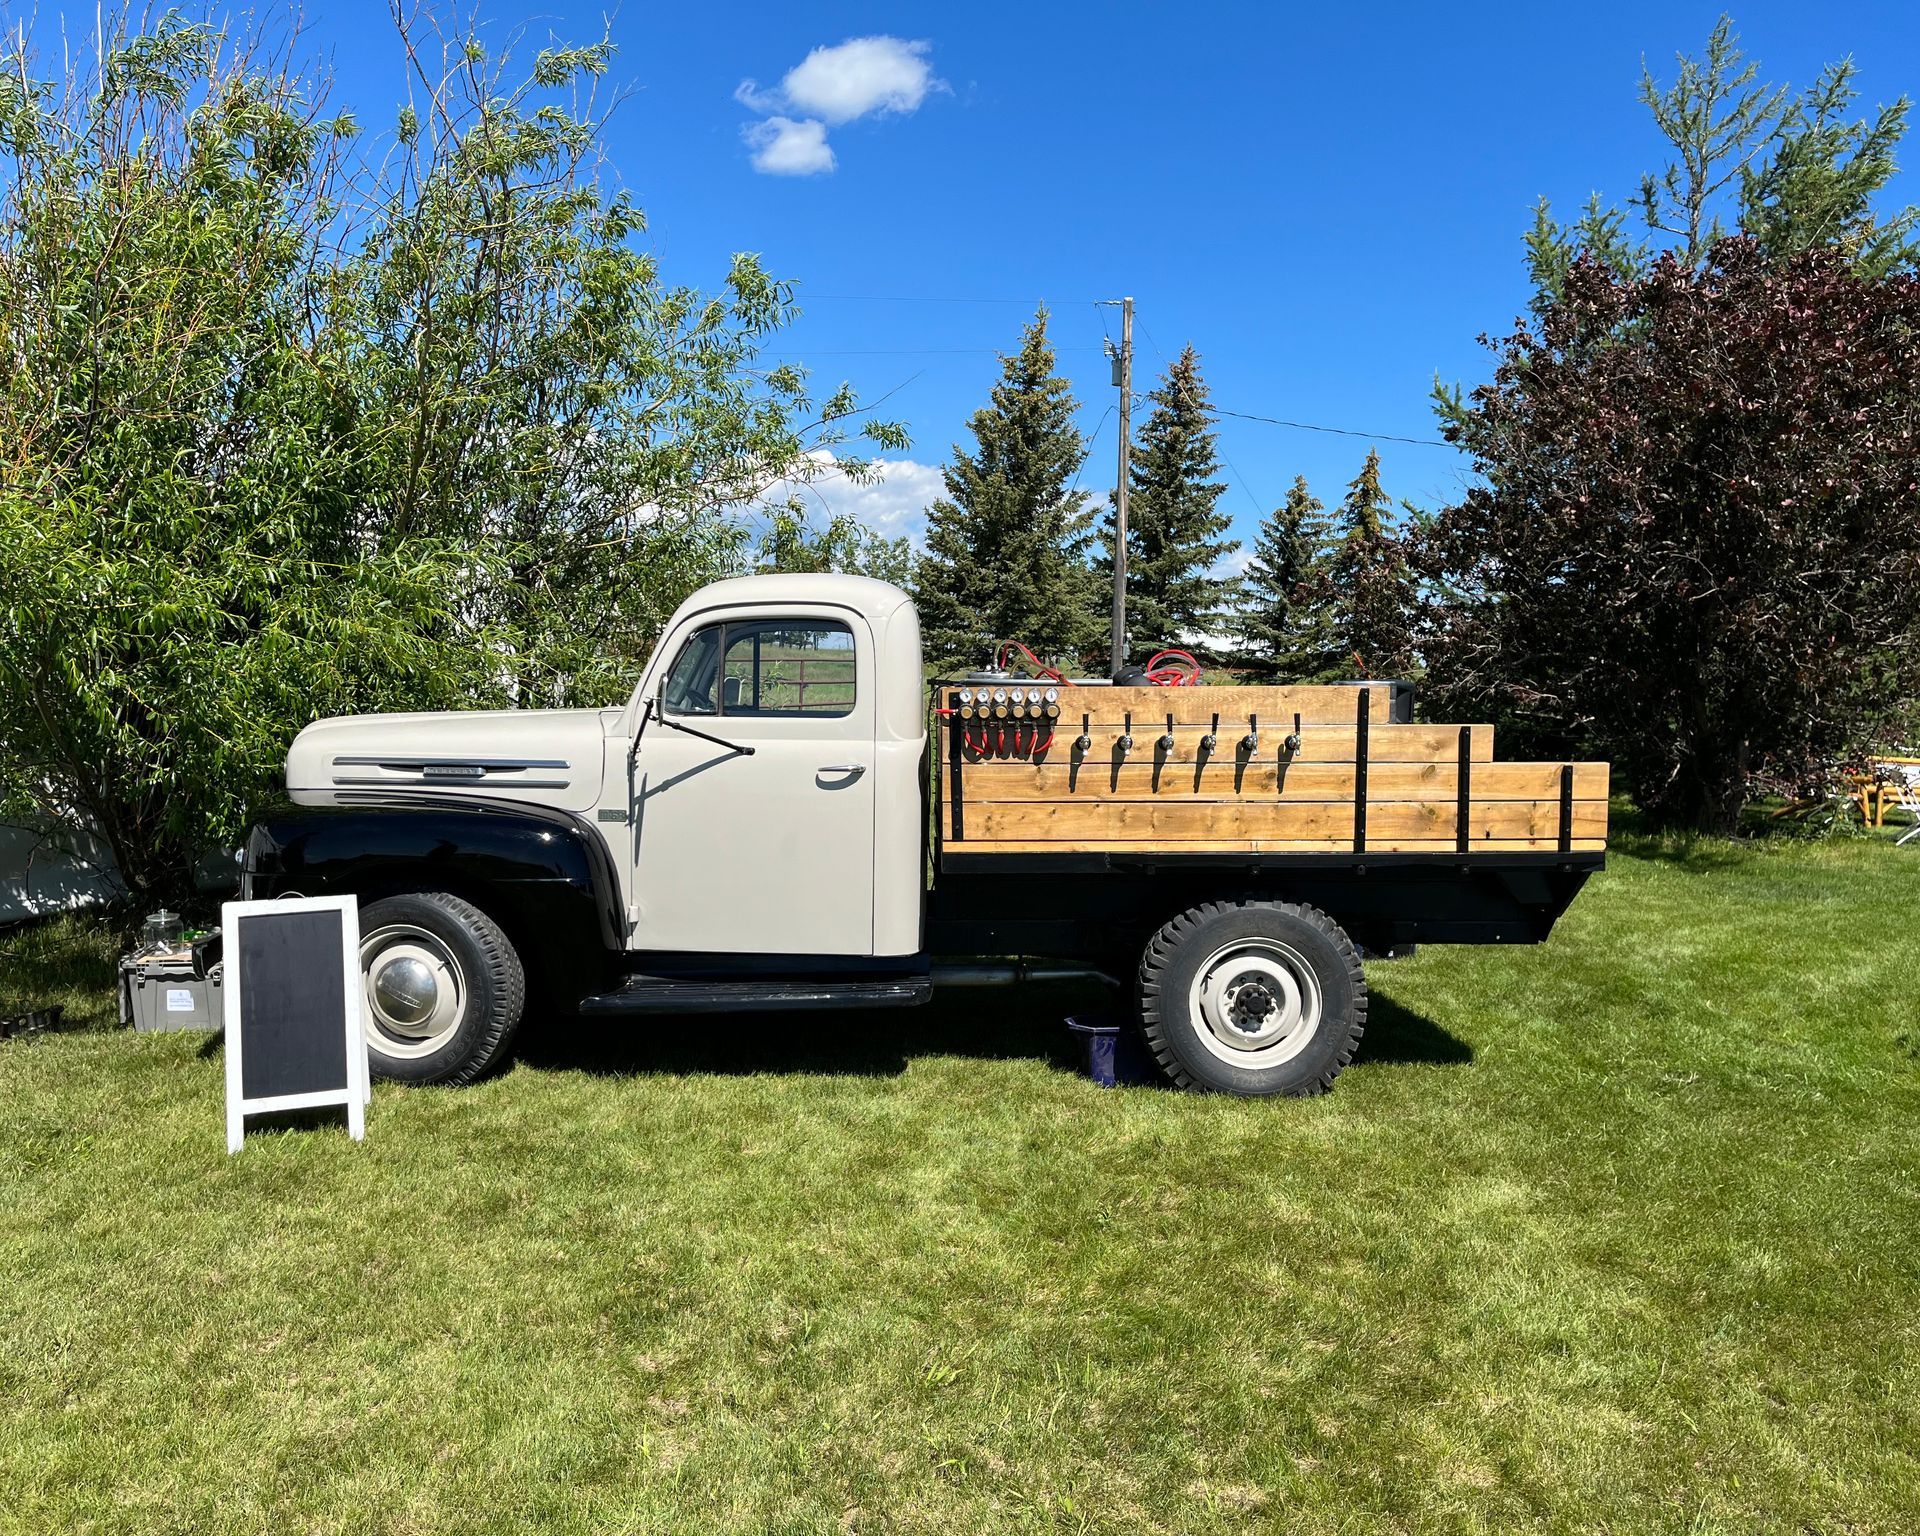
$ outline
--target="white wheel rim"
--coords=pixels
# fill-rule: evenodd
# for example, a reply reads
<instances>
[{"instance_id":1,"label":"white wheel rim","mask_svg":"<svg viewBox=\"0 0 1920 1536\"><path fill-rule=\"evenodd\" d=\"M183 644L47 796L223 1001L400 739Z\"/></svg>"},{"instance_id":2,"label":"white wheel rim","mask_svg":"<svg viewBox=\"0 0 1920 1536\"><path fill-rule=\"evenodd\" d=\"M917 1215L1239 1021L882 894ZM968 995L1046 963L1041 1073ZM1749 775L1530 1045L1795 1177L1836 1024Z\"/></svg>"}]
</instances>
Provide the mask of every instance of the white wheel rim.
<instances>
[{"instance_id":1,"label":"white wheel rim","mask_svg":"<svg viewBox=\"0 0 1920 1536\"><path fill-rule=\"evenodd\" d=\"M464 1010L465 986L460 964L441 940L423 928L408 924L384 926L364 936L360 950L366 1006L365 1030L370 1048L390 1057L416 1058L430 1055L444 1046L457 1029Z\"/></svg>"},{"instance_id":2,"label":"white wheel rim","mask_svg":"<svg viewBox=\"0 0 1920 1536\"><path fill-rule=\"evenodd\" d=\"M1296 1057L1318 1033L1324 1012L1322 989L1313 967L1296 949L1275 939L1249 938L1235 940L1215 950L1199 967L1189 991L1189 1005L1198 1040L1216 1057L1235 1067L1259 1069L1277 1065Z\"/></svg>"}]
</instances>

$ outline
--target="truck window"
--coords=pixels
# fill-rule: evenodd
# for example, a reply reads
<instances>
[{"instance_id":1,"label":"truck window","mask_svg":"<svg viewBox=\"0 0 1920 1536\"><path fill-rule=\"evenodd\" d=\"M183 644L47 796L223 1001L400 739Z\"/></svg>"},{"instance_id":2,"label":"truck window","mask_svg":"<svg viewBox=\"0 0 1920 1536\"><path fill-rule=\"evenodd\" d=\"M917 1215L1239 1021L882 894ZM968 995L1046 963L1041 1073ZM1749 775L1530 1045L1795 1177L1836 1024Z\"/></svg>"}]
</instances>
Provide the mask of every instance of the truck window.
<instances>
[{"instance_id":1,"label":"truck window","mask_svg":"<svg viewBox=\"0 0 1920 1536\"><path fill-rule=\"evenodd\" d=\"M697 631L688 639L668 675L663 690L663 706L670 714L717 714L714 683L724 630L724 625L712 625Z\"/></svg>"},{"instance_id":2,"label":"truck window","mask_svg":"<svg viewBox=\"0 0 1920 1536\"><path fill-rule=\"evenodd\" d=\"M839 717L852 713L855 696L855 656L853 632L847 625L827 620L774 619L726 624L721 713L732 716L792 717L803 716Z\"/></svg>"},{"instance_id":3,"label":"truck window","mask_svg":"<svg viewBox=\"0 0 1920 1536\"><path fill-rule=\"evenodd\" d=\"M664 686L664 706L671 713L771 718L844 717L852 712L856 695L854 634L849 626L832 620L790 618L734 621L704 627L690 636L673 664Z\"/></svg>"}]
</instances>

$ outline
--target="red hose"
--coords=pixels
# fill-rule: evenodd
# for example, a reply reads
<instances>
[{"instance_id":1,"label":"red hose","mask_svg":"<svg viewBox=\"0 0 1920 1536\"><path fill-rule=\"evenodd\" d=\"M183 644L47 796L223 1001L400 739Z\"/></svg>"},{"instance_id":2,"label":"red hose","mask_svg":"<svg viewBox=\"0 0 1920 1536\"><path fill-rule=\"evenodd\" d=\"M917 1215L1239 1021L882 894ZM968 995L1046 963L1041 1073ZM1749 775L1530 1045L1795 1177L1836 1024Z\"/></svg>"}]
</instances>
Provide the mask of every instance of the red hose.
<instances>
[{"instance_id":1,"label":"red hose","mask_svg":"<svg viewBox=\"0 0 1920 1536\"><path fill-rule=\"evenodd\" d=\"M1197 686L1202 673L1201 665L1188 651L1176 648L1168 648L1155 653L1147 662L1144 669L1150 682L1158 686Z\"/></svg>"},{"instance_id":2,"label":"red hose","mask_svg":"<svg viewBox=\"0 0 1920 1536\"><path fill-rule=\"evenodd\" d=\"M1042 662L1028 646L1017 640L1001 641L997 654L997 665L1004 670L1008 666L1009 653L1016 649L1024 655L1034 669L1036 675L1047 679L1057 684L1068 685L1068 680L1056 669Z\"/></svg>"}]
</instances>

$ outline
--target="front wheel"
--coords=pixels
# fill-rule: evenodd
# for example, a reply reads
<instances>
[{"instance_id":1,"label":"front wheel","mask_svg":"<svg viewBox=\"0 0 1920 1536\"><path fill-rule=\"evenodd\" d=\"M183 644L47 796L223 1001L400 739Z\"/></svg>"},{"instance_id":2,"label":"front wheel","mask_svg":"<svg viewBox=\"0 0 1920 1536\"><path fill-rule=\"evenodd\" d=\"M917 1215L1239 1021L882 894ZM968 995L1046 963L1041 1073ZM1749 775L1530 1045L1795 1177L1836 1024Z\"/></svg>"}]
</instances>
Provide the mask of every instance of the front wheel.
<instances>
[{"instance_id":1,"label":"front wheel","mask_svg":"<svg viewBox=\"0 0 1920 1536\"><path fill-rule=\"evenodd\" d=\"M360 955L365 998L364 1017L371 1069L377 1077L408 1082L462 1084L478 1078L503 1053L524 1011L526 989L521 960L497 923L472 904L441 891L394 896L373 902L362 910Z\"/></svg>"},{"instance_id":2,"label":"front wheel","mask_svg":"<svg viewBox=\"0 0 1920 1536\"><path fill-rule=\"evenodd\" d=\"M1145 1037L1164 1071L1180 1086L1246 1096L1315 1094L1326 1091L1353 1056L1365 1027L1368 993L1357 952L1345 932L1324 913L1305 905L1252 900L1202 904L1169 920L1147 943L1139 971Z\"/></svg>"}]
</instances>

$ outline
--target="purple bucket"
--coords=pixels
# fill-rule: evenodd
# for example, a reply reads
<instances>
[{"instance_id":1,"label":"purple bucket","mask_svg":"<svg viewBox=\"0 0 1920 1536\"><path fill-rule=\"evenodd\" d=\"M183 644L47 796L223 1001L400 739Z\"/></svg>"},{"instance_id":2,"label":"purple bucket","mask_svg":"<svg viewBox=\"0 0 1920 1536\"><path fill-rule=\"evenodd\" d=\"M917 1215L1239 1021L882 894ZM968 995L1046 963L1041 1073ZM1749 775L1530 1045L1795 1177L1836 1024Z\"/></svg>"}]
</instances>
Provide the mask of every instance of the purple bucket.
<instances>
[{"instance_id":1,"label":"purple bucket","mask_svg":"<svg viewBox=\"0 0 1920 1536\"><path fill-rule=\"evenodd\" d=\"M1087 1070L1092 1082L1103 1087L1148 1084L1158 1080L1158 1075L1137 1034L1127 1026L1108 1020L1070 1018L1066 1022L1069 1030L1083 1038L1087 1048Z\"/></svg>"}]
</instances>

